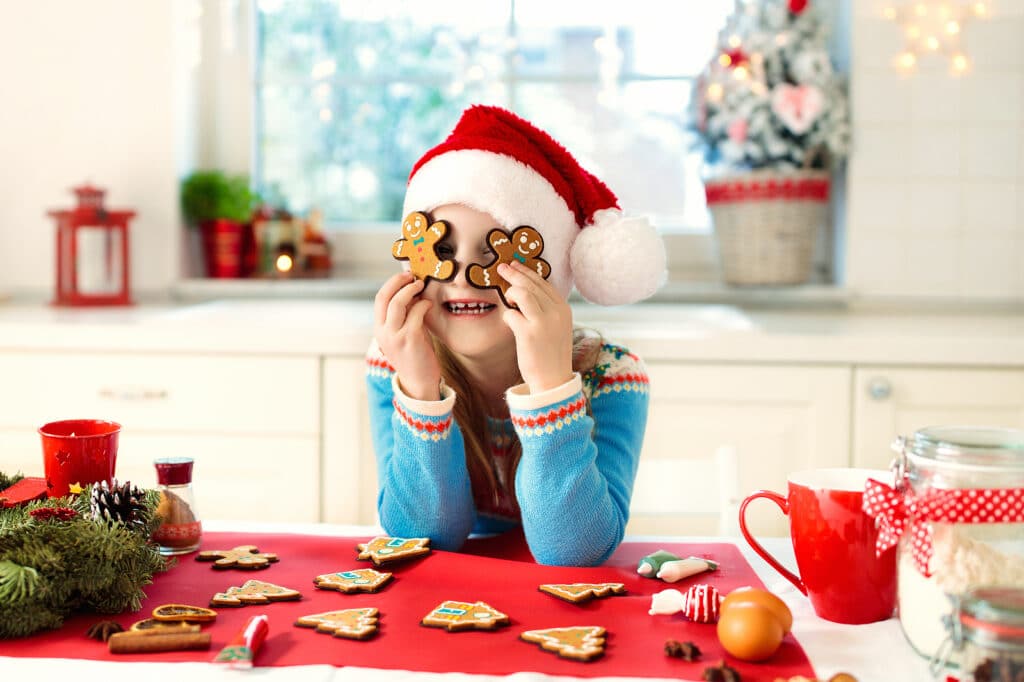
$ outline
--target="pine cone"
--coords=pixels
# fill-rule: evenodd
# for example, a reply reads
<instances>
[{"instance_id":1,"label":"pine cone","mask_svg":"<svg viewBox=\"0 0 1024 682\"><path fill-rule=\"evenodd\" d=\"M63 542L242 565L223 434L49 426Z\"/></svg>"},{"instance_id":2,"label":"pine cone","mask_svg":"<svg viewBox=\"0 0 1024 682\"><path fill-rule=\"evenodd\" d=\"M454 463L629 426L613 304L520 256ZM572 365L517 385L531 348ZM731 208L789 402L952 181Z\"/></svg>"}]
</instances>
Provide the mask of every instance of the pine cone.
<instances>
[{"instance_id":1,"label":"pine cone","mask_svg":"<svg viewBox=\"0 0 1024 682\"><path fill-rule=\"evenodd\" d=\"M108 487L106 480L92 487L90 507L93 520L105 520L109 523L120 522L129 527L140 527L146 525L141 513L145 508L143 501L144 493L128 481L120 486L115 478L112 487Z\"/></svg>"}]
</instances>

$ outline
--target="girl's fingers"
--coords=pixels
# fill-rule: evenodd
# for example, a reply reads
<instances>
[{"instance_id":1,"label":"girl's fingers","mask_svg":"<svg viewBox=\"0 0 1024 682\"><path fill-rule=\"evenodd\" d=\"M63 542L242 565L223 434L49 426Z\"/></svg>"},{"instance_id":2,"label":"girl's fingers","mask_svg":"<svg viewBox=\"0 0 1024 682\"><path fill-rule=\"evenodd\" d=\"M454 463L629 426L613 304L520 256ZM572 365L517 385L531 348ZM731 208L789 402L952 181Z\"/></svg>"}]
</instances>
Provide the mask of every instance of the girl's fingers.
<instances>
[{"instance_id":1,"label":"girl's fingers","mask_svg":"<svg viewBox=\"0 0 1024 682\"><path fill-rule=\"evenodd\" d=\"M555 292L551 286L540 274L513 260L511 263L499 265L499 274L508 281L515 286L521 286L533 289L539 300L543 302L556 302L554 296Z\"/></svg>"},{"instance_id":2,"label":"girl's fingers","mask_svg":"<svg viewBox=\"0 0 1024 682\"><path fill-rule=\"evenodd\" d=\"M524 286L513 286L508 289L505 294L506 300L517 305L519 309L526 318L530 320L538 319L543 312L543 307L534 291Z\"/></svg>"},{"instance_id":3,"label":"girl's fingers","mask_svg":"<svg viewBox=\"0 0 1024 682\"><path fill-rule=\"evenodd\" d=\"M377 293L374 300L374 315L376 324L381 326L385 323L389 303L397 292L413 280L413 276L408 272L400 272L389 278L381 287Z\"/></svg>"},{"instance_id":4,"label":"girl's fingers","mask_svg":"<svg viewBox=\"0 0 1024 682\"><path fill-rule=\"evenodd\" d=\"M388 326L396 330L404 325L412 299L423 290L424 285L423 281L417 279L403 287L393 296L387 306L386 321Z\"/></svg>"},{"instance_id":5,"label":"girl's fingers","mask_svg":"<svg viewBox=\"0 0 1024 682\"><path fill-rule=\"evenodd\" d=\"M426 314L432 306L432 302L425 299L421 299L413 304L408 310L407 316L405 322L405 327L411 331L415 331L422 327L424 318Z\"/></svg>"}]
</instances>

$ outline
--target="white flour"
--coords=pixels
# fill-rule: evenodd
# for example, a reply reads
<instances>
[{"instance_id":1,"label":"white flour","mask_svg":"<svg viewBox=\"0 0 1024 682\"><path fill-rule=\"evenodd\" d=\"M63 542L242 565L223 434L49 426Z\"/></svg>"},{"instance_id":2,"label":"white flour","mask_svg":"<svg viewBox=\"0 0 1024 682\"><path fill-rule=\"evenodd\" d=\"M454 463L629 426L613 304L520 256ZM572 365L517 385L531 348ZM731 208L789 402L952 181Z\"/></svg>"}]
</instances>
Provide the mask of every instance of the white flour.
<instances>
[{"instance_id":1,"label":"white flour","mask_svg":"<svg viewBox=\"0 0 1024 682\"><path fill-rule=\"evenodd\" d=\"M931 657L949 636L942 617L952 612L952 604L947 595L959 595L971 587L983 585L1024 587L1024 524L933 524L933 555L930 561L931 577L926 578L917 570L910 552L901 550L898 571L898 597L901 626L908 640L917 652L926 657Z\"/></svg>"}]
</instances>

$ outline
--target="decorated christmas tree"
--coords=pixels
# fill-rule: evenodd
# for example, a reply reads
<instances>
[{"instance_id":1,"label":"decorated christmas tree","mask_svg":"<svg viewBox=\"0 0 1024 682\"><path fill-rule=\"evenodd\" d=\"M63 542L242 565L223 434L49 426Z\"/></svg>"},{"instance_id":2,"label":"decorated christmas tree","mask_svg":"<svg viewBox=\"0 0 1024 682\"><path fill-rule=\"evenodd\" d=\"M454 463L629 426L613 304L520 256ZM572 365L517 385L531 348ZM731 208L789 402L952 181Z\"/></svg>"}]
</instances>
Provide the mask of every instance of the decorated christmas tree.
<instances>
[{"instance_id":1,"label":"decorated christmas tree","mask_svg":"<svg viewBox=\"0 0 1024 682\"><path fill-rule=\"evenodd\" d=\"M692 121L709 164L720 164L731 170L769 168L777 170L801 168L828 168L847 154L850 136L849 113L845 80L836 72L827 51L827 31L814 0L737 0L735 11L720 34L716 50L694 87Z\"/></svg>"}]
</instances>

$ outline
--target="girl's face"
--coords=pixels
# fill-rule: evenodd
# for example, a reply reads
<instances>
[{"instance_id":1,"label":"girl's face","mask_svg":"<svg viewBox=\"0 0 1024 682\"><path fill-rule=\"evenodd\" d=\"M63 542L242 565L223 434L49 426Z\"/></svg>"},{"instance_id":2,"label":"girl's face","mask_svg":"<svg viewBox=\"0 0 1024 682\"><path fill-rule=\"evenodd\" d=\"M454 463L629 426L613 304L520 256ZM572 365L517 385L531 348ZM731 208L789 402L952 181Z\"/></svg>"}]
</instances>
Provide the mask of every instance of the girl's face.
<instances>
[{"instance_id":1,"label":"girl's face","mask_svg":"<svg viewBox=\"0 0 1024 682\"><path fill-rule=\"evenodd\" d=\"M511 330L502 320L505 309L495 289L478 289L469 284L466 278L467 267L472 263L487 264L495 257L486 240L487 233L501 225L490 215L462 205L452 204L439 207L430 212L432 220L445 220L451 229L449 235L435 247L439 258L456 260L457 272L453 279L447 282L430 281L422 296L434 303L426 316L427 328L455 354L468 357L479 357L496 350L507 350L514 341Z\"/></svg>"}]
</instances>

